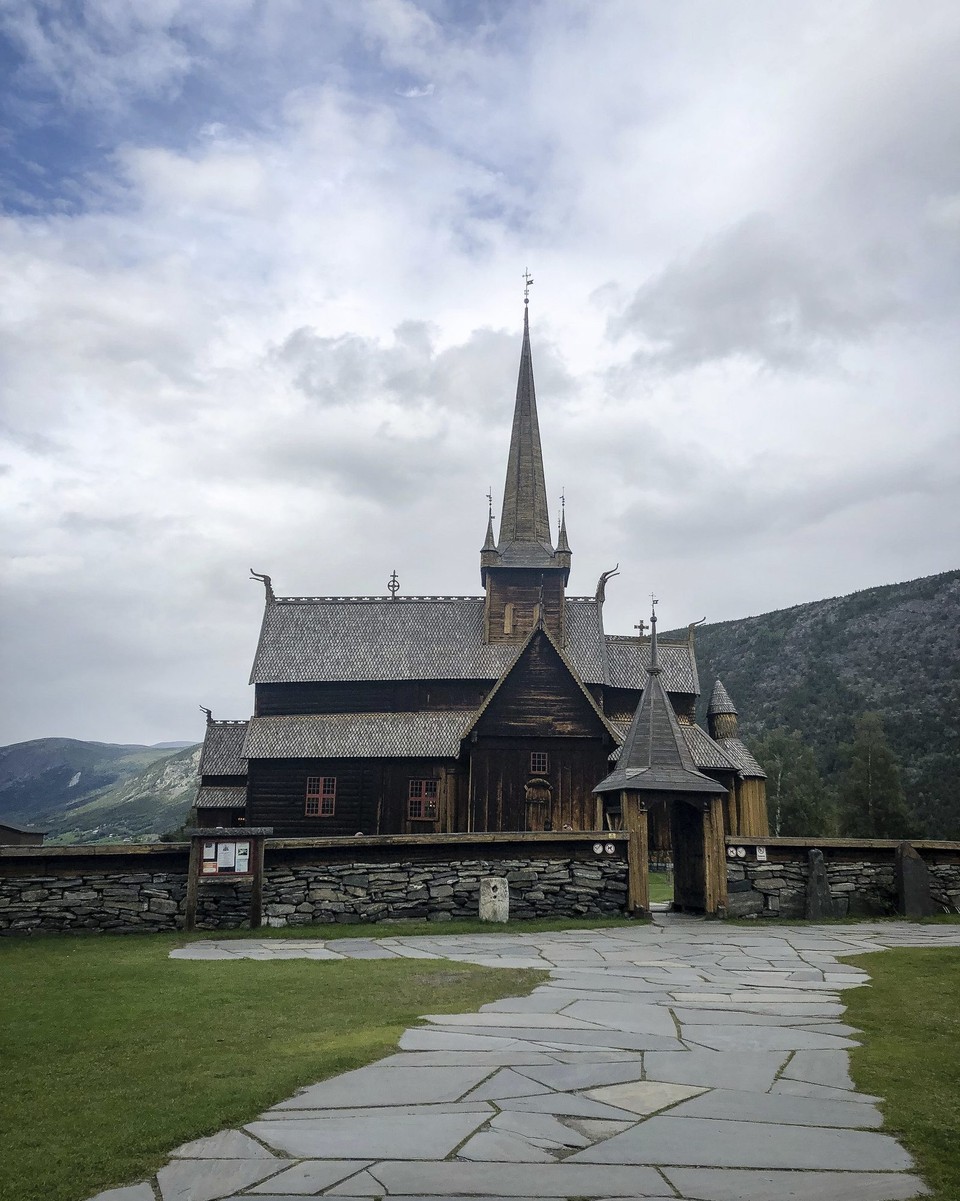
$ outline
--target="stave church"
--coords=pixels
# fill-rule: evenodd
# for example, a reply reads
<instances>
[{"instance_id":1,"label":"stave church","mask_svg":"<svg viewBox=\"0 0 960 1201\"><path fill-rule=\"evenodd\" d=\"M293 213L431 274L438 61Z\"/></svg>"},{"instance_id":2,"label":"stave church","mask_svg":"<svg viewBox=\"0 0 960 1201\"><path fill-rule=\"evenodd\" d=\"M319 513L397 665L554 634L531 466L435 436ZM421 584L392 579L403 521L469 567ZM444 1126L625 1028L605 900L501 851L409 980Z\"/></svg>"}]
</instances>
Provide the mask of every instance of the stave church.
<instances>
[{"instance_id":1,"label":"stave church","mask_svg":"<svg viewBox=\"0 0 960 1201\"><path fill-rule=\"evenodd\" d=\"M480 553L481 593L467 596L406 596L398 594L395 575L387 596L278 596L266 575L263 621L249 679L254 688L254 716L241 721L207 720L194 818L200 826L272 826L275 836L317 838L363 835L623 829L632 798L649 817L650 853L667 855L685 839L685 812L714 812L715 834L766 835L764 773L737 735L737 710L719 680L712 686L705 729L695 721L700 687L693 625L681 640L657 640L655 611L637 635L607 633L604 623L605 572L592 596L567 594L572 555L564 514L552 542L538 421L527 301L499 531L490 515Z\"/></svg>"}]
</instances>

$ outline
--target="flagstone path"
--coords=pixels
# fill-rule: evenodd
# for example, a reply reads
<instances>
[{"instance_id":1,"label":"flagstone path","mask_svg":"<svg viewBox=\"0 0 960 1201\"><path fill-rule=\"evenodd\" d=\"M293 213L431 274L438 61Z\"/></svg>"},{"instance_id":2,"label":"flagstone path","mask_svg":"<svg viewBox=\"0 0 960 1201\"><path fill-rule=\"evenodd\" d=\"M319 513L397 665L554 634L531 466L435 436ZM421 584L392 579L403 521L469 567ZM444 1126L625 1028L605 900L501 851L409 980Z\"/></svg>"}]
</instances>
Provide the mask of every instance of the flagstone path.
<instances>
[{"instance_id":1,"label":"flagstone path","mask_svg":"<svg viewBox=\"0 0 960 1201\"><path fill-rule=\"evenodd\" d=\"M195 942L171 955L187 959L382 958L445 959L494 966L550 968L551 978L526 997L500 1000L473 1014L433 1015L403 1035L398 1053L367 1067L309 1086L243 1127L181 1146L153 1180L99 1194L95 1201L290 1201L309 1196L454 1201L464 1198L635 1198L696 1201L900 1201L927 1193L908 1154L881 1127L877 1098L856 1093L848 1072L848 1052L858 1032L844 1023L840 994L868 977L836 957L890 947L959 945L960 928L899 923L745 928L663 914L650 926L539 934L491 934L339 940L251 939Z\"/></svg>"}]
</instances>

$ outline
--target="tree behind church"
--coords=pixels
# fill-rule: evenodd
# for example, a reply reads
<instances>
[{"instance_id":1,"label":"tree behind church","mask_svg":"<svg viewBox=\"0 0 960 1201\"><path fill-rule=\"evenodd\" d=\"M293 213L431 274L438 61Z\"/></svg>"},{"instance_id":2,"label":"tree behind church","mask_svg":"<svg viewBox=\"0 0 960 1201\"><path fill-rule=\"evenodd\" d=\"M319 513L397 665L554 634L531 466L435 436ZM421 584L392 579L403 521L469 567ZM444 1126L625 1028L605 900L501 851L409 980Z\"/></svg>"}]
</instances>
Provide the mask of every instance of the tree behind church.
<instances>
[{"instance_id":1,"label":"tree behind church","mask_svg":"<svg viewBox=\"0 0 960 1201\"><path fill-rule=\"evenodd\" d=\"M856 721L853 741L844 748L847 760L847 767L841 779L839 792L841 833L847 837L903 839L911 836L913 823L906 801L896 758L887 740L881 717L877 712L867 712Z\"/></svg>"},{"instance_id":2,"label":"tree behind church","mask_svg":"<svg viewBox=\"0 0 960 1201\"><path fill-rule=\"evenodd\" d=\"M752 751L767 773L767 803L770 832L777 836L823 836L833 832L835 823L834 808L811 749L797 731L779 727L752 743Z\"/></svg>"}]
</instances>

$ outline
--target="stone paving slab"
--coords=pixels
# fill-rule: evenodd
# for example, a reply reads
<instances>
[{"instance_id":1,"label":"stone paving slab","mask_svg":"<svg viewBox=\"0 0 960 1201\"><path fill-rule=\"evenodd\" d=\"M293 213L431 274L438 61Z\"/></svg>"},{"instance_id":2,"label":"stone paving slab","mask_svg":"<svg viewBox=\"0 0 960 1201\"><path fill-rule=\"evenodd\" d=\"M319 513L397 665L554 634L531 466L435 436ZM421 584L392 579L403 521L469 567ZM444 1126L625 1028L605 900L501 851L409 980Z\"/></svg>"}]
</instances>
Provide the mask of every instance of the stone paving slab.
<instances>
[{"instance_id":1,"label":"stone paving slab","mask_svg":"<svg viewBox=\"0 0 960 1201\"><path fill-rule=\"evenodd\" d=\"M413 1114L382 1108L362 1114L338 1115L318 1119L254 1122L247 1126L246 1130L275 1150L299 1158L380 1158L443 1159L491 1116L489 1109L479 1107L471 1113L450 1113L438 1109Z\"/></svg>"},{"instance_id":2,"label":"stone paving slab","mask_svg":"<svg viewBox=\"0 0 960 1201\"><path fill-rule=\"evenodd\" d=\"M914 1165L909 1155L889 1136L859 1131L803 1127L779 1124L669 1116L653 1117L591 1149L576 1153L571 1160L576 1162L766 1168L906 1171Z\"/></svg>"},{"instance_id":3,"label":"stone paving slab","mask_svg":"<svg viewBox=\"0 0 960 1201\"><path fill-rule=\"evenodd\" d=\"M183 960L415 958L550 969L551 978L526 997L495 1001L476 1014L437 1015L403 1035L398 1052L374 1065L307 1087L244 1127L183 1145L153 1180L101 1194L95 1201L280 1201L317 1196L422 1201L464 1201L468 1198L687 1201L905 1201L925 1191L904 1149L878 1130L877 1098L857 1093L850 1078L848 1050L859 1033L843 1023L842 991L867 979L863 972L834 958L895 945L960 946L960 929L892 923L746 930L672 915L624 930L364 939L206 940L172 953Z\"/></svg>"},{"instance_id":4,"label":"stone paving slab","mask_svg":"<svg viewBox=\"0 0 960 1201\"><path fill-rule=\"evenodd\" d=\"M918 1177L906 1174L895 1174L810 1171L802 1172L685 1169L667 1168L663 1173L683 1197L704 1201L908 1201L929 1191Z\"/></svg>"},{"instance_id":5,"label":"stone paving slab","mask_svg":"<svg viewBox=\"0 0 960 1201\"><path fill-rule=\"evenodd\" d=\"M456 1101L491 1074L490 1065L433 1067L419 1066L408 1067L395 1059L388 1064L384 1062L369 1065L304 1089L273 1108L278 1110L357 1107L362 1106L385 1106L413 1103Z\"/></svg>"}]
</instances>

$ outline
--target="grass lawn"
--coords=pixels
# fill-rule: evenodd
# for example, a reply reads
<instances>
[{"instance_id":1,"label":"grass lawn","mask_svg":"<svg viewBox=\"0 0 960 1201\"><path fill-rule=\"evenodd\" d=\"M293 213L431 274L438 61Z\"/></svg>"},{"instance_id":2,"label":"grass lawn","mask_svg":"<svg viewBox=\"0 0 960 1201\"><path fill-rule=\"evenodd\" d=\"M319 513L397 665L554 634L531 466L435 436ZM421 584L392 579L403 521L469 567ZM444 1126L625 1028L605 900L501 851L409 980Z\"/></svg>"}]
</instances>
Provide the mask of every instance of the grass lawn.
<instances>
[{"instance_id":1,"label":"grass lawn","mask_svg":"<svg viewBox=\"0 0 960 1201\"><path fill-rule=\"evenodd\" d=\"M536 971L511 971L429 960L191 962L166 958L185 937L174 935L0 939L0 1197L4 1201L80 1201L108 1187L135 1181L160 1167L171 1149L188 1140L241 1124L303 1085L380 1058L394 1048L401 1033L423 1013L469 1011L499 996L524 994L546 974ZM377 927L378 936L412 931ZM359 928L337 928L340 934L360 934ZM428 933L444 932L431 923Z\"/></svg>"},{"instance_id":2,"label":"grass lawn","mask_svg":"<svg viewBox=\"0 0 960 1201\"><path fill-rule=\"evenodd\" d=\"M847 960L869 973L872 985L844 992L848 1010L843 1020L864 1031L865 1045L852 1051L852 1073L859 1090L884 1097L885 1130L899 1138L915 1157L921 1173L934 1191L934 1201L956 1201L960 1196L960 955L960 948L910 948L860 955Z\"/></svg>"},{"instance_id":3,"label":"grass lawn","mask_svg":"<svg viewBox=\"0 0 960 1201\"><path fill-rule=\"evenodd\" d=\"M673 898L673 876L663 872L656 872L650 871L649 876L650 903L672 902Z\"/></svg>"}]
</instances>

